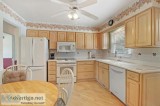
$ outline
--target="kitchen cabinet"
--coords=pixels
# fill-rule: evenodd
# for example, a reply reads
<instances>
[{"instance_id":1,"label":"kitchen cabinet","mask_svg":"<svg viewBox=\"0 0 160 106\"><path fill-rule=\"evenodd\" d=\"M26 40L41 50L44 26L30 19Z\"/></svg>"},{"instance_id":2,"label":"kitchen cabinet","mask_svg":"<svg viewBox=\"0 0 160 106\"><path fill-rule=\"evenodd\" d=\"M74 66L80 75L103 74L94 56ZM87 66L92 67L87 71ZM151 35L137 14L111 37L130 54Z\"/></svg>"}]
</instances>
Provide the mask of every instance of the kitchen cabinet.
<instances>
[{"instance_id":1,"label":"kitchen cabinet","mask_svg":"<svg viewBox=\"0 0 160 106\"><path fill-rule=\"evenodd\" d=\"M100 49L100 34L97 33L92 35L94 36L93 40L93 49Z\"/></svg>"},{"instance_id":2,"label":"kitchen cabinet","mask_svg":"<svg viewBox=\"0 0 160 106\"><path fill-rule=\"evenodd\" d=\"M48 39L49 39L49 31L43 30L39 30L39 35L37 36L42 37L44 37Z\"/></svg>"},{"instance_id":3,"label":"kitchen cabinet","mask_svg":"<svg viewBox=\"0 0 160 106\"><path fill-rule=\"evenodd\" d=\"M58 32L58 42L66 42L66 32Z\"/></svg>"},{"instance_id":4,"label":"kitchen cabinet","mask_svg":"<svg viewBox=\"0 0 160 106\"><path fill-rule=\"evenodd\" d=\"M160 100L159 102L160 94L160 89L159 91L160 87L160 73L151 73L141 74L133 72L129 70L127 72L127 85L126 83L127 87L126 86L127 93L126 91L127 95L126 99L127 101L127 106L156 106L160 105Z\"/></svg>"},{"instance_id":5,"label":"kitchen cabinet","mask_svg":"<svg viewBox=\"0 0 160 106\"><path fill-rule=\"evenodd\" d=\"M136 33L135 35L136 31L135 33L136 29L136 26L135 21L136 23L136 19L137 18L133 17L132 18L127 20L125 23L125 36L126 34L125 40L126 38L125 46L128 47L135 47L135 43L136 35L135 37Z\"/></svg>"},{"instance_id":6,"label":"kitchen cabinet","mask_svg":"<svg viewBox=\"0 0 160 106\"><path fill-rule=\"evenodd\" d=\"M57 49L57 32L55 31L50 31L49 40L49 49Z\"/></svg>"},{"instance_id":7,"label":"kitchen cabinet","mask_svg":"<svg viewBox=\"0 0 160 106\"><path fill-rule=\"evenodd\" d=\"M152 21L151 23L152 19L151 21L152 13L152 9L150 9L146 11L141 13L136 16L136 45L137 47L141 46L139 47L147 46L151 46L152 44L152 39L151 41L152 34L151 30L152 26Z\"/></svg>"},{"instance_id":8,"label":"kitchen cabinet","mask_svg":"<svg viewBox=\"0 0 160 106\"><path fill-rule=\"evenodd\" d=\"M140 98L139 93L140 95L140 89L139 78L139 74L137 73L132 72L128 71L127 74L127 106L139 106L139 102Z\"/></svg>"},{"instance_id":9,"label":"kitchen cabinet","mask_svg":"<svg viewBox=\"0 0 160 106\"><path fill-rule=\"evenodd\" d=\"M55 83L56 81L56 75L57 63L54 61L48 61L48 82Z\"/></svg>"},{"instance_id":10,"label":"kitchen cabinet","mask_svg":"<svg viewBox=\"0 0 160 106\"><path fill-rule=\"evenodd\" d=\"M99 62L98 76L98 80L101 85L108 89L109 89L109 65L104 63Z\"/></svg>"},{"instance_id":11,"label":"kitchen cabinet","mask_svg":"<svg viewBox=\"0 0 160 106\"><path fill-rule=\"evenodd\" d=\"M137 15L136 15L125 22L126 32L126 47L133 47L131 48L140 47L160 47L160 16L160 9L155 7L148 9L144 11Z\"/></svg>"},{"instance_id":12,"label":"kitchen cabinet","mask_svg":"<svg viewBox=\"0 0 160 106\"><path fill-rule=\"evenodd\" d=\"M93 34L91 33L85 33L85 49L93 49Z\"/></svg>"},{"instance_id":13,"label":"kitchen cabinet","mask_svg":"<svg viewBox=\"0 0 160 106\"><path fill-rule=\"evenodd\" d=\"M38 37L39 35L38 34L38 30L34 30L28 29L26 35L28 37Z\"/></svg>"},{"instance_id":14,"label":"kitchen cabinet","mask_svg":"<svg viewBox=\"0 0 160 106\"><path fill-rule=\"evenodd\" d=\"M100 49L108 49L109 47L109 33L107 32L105 33L101 33L100 36L100 43L99 46L100 44Z\"/></svg>"},{"instance_id":15,"label":"kitchen cabinet","mask_svg":"<svg viewBox=\"0 0 160 106\"><path fill-rule=\"evenodd\" d=\"M96 79L98 82L99 70L99 62L97 60L95 63L95 69Z\"/></svg>"},{"instance_id":16,"label":"kitchen cabinet","mask_svg":"<svg viewBox=\"0 0 160 106\"><path fill-rule=\"evenodd\" d=\"M78 61L77 64L77 78L78 80L82 80L95 79L95 72L94 65L94 61Z\"/></svg>"},{"instance_id":17,"label":"kitchen cabinet","mask_svg":"<svg viewBox=\"0 0 160 106\"><path fill-rule=\"evenodd\" d=\"M84 38L84 33L79 32L77 33L76 34L76 48L79 49L84 49L84 40L85 36Z\"/></svg>"},{"instance_id":18,"label":"kitchen cabinet","mask_svg":"<svg viewBox=\"0 0 160 106\"><path fill-rule=\"evenodd\" d=\"M67 36L66 41L69 42L75 42L75 32L67 32Z\"/></svg>"}]
</instances>

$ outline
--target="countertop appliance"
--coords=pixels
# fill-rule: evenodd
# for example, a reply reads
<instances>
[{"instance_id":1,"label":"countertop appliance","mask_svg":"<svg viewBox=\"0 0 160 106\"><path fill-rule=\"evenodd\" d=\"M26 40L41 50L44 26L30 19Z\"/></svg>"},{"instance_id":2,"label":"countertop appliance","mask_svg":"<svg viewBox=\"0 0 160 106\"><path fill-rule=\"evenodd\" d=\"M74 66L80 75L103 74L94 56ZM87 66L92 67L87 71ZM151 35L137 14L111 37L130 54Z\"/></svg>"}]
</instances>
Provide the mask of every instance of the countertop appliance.
<instances>
[{"instance_id":1,"label":"countertop appliance","mask_svg":"<svg viewBox=\"0 0 160 106\"><path fill-rule=\"evenodd\" d=\"M46 38L24 37L22 38L21 39L21 64L29 66L32 70L32 79L35 80L47 81L47 68L48 52L48 40Z\"/></svg>"},{"instance_id":2,"label":"countertop appliance","mask_svg":"<svg viewBox=\"0 0 160 106\"><path fill-rule=\"evenodd\" d=\"M50 58L51 59L55 59L55 53L50 53L49 59Z\"/></svg>"},{"instance_id":3,"label":"countertop appliance","mask_svg":"<svg viewBox=\"0 0 160 106\"><path fill-rule=\"evenodd\" d=\"M57 52L75 52L76 50L75 42L57 42Z\"/></svg>"},{"instance_id":4,"label":"countertop appliance","mask_svg":"<svg viewBox=\"0 0 160 106\"><path fill-rule=\"evenodd\" d=\"M116 96L124 103L126 103L125 99L126 97L126 84L125 86L126 82L126 70L125 69L114 66L109 65L111 66L109 67L110 75L110 91Z\"/></svg>"},{"instance_id":5,"label":"countertop appliance","mask_svg":"<svg viewBox=\"0 0 160 106\"><path fill-rule=\"evenodd\" d=\"M70 68L72 71L74 75L74 82L76 82L76 72L77 74L76 69L76 60L73 58L60 58L58 59L57 60L57 74L56 72L57 76L56 74L57 79L57 83L61 82L60 81L60 77L59 79L61 73L63 69L68 68ZM61 83L63 83L62 81Z\"/></svg>"}]
</instances>

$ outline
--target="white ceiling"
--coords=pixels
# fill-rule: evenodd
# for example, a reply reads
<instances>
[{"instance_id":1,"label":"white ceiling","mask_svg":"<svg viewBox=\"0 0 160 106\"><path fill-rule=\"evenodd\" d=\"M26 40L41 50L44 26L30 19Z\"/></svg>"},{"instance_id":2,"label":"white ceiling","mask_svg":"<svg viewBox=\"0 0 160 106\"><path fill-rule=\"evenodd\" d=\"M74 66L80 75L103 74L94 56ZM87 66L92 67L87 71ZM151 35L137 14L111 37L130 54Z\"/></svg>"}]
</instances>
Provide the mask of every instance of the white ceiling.
<instances>
[{"instance_id":1,"label":"white ceiling","mask_svg":"<svg viewBox=\"0 0 160 106\"><path fill-rule=\"evenodd\" d=\"M67 16L67 12L53 18L52 16L55 14L60 12L61 11L68 9L68 7L64 5L52 2L49 0L2 0L27 21L31 22L44 23L56 24L63 25L74 25L83 26L94 27L102 25L107 20L114 15L119 12L130 4L134 2L136 0L97 0L98 2L98 3L85 8L82 9L85 10L99 17L98 21L97 19L96 21L82 15L80 15L80 19L76 20L69 20Z\"/></svg>"}]
</instances>

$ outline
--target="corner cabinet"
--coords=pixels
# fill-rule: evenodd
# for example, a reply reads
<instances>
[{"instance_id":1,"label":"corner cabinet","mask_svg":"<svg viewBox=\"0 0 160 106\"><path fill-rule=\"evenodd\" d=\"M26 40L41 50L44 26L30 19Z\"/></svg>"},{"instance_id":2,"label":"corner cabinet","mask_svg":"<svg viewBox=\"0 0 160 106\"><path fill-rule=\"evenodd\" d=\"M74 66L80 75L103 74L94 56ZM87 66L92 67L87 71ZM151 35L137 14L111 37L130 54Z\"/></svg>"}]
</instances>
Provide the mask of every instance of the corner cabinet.
<instances>
[{"instance_id":1,"label":"corner cabinet","mask_svg":"<svg viewBox=\"0 0 160 106\"><path fill-rule=\"evenodd\" d=\"M132 48L139 47L160 47L160 9L155 7L153 8L147 9L147 10L131 18L125 22L126 34L126 47L134 47Z\"/></svg>"}]
</instances>

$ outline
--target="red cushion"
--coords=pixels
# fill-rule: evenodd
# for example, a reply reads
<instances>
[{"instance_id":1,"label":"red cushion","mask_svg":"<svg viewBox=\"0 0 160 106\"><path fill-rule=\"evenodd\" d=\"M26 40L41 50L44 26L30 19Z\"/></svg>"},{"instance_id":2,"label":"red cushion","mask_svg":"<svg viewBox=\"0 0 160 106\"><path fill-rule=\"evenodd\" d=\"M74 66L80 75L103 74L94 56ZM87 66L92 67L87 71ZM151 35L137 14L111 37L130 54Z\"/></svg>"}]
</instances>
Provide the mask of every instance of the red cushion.
<instances>
[{"instance_id":1,"label":"red cushion","mask_svg":"<svg viewBox=\"0 0 160 106\"><path fill-rule=\"evenodd\" d=\"M12 58L3 58L3 68L5 69L10 66L12 66Z\"/></svg>"}]
</instances>

